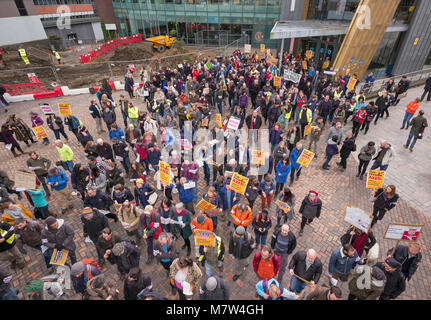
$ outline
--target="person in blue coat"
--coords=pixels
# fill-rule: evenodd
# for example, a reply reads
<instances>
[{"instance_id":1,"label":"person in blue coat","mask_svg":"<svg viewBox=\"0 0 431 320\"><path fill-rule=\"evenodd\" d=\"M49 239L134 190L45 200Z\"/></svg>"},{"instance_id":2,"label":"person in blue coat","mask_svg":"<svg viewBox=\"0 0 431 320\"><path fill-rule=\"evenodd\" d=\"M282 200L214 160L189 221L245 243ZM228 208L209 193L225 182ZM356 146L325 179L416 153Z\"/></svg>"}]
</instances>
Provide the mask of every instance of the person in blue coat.
<instances>
[{"instance_id":1,"label":"person in blue coat","mask_svg":"<svg viewBox=\"0 0 431 320\"><path fill-rule=\"evenodd\" d=\"M125 135L122 129L115 123L111 125L111 129L109 131L109 137L111 141L115 138L116 138L121 141L125 141Z\"/></svg>"},{"instance_id":2,"label":"person in blue coat","mask_svg":"<svg viewBox=\"0 0 431 320\"><path fill-rule=\"evenodd\" d=\"M330 166L329 163L333 156L339 153L338 148L337 142L339 137L334 135L330 140L329 139L327 144L326 151L326 159L321 168L328 171Z\"/></svg>"},{"instance_id":3,"label":"person in blue coat","mask_svg":"<svg viewBox=\"0 0 431 320\"><path fill-rule=\"evenodd\" d=\"M328 267L328 275L331 282L332 278L346 282L350 273L356 266L358 264L363 264L364 260L361 260L353 246L347 243L342 246L344 247L334 249L331 255Z\"/></svg>"},{"instance_id":4,"label":"person in blue coat","mask_svg":"<svg viewBox=\"0 0 431 320\"><path fill-rule=\"evenodd\" d=\"M131 73L128 73L125 78L125 92L126 90L129 94L130 98L134 98L135 97L133 93L134 87L134 81L133 77Z\"/></svg>"},{"instance_id":5,"label":"person in blue coat","mask_svg":"<svg viewBox=\"0 0 431 320\"><path fill-rule=\"evenodd\" d=\"M284 288L276 279L272 278L273 279L259 281L256 285L256 291L259 296L259 300L295 300L300 299L305 291L298 295Z\"/></svg>"},{"instance_id":6,"label":"person in blue coat","mask_svg":"<svg viewBox=\"0 0 431 320\"><path fill-rule=\"evenodd\" d=\"M290 174L290 184L288 185L292 185L294 181L295 173L296 171L296 180L298 180L301 173L302 167L301 165L296 162L304 149L301 143L298 142L295 148L293 148L290 154L291 169Z\"/></svg>"},{"instance_id":7,"label":"person in blue coat","mask_svg":"<svg viewBox=\"0 0 431 320\"><path fill-rule=\"evenodd\" d=\"M62 209L62 214L66 213L67 209L66 204L70 210L73 208L71 200L71 194L68 189L67 183L69 179L65 172L58 168L54 167L49 169L47 179L47 184L51 186L54 190L55 195L57 200L59 204Z\"/></svg>"},{"instance_id":8,"label":"person in blue coat","mask_svg":"<svg viewBox=\"0 0 431 320\"><path fill-rule=\"evenodd\" d=\"M223 215L221 218L222 221L225 221L226 217L229 217L230 211L231 211L233 206L239 203L239 201L241 196L242 195L237 193L230 188L231 179L230 177L226 179L226 183L224 185L220 190L218 193L222 201ZM228 227L231 223L230 219L229 218L228 225Z\"/></svg>"},{"instance_id":9,"label":"person in blue coat","mask_svg":"<svg viewBox=\"0 0 431 320\"><path fill-rule=\"evenodd\" d=\"M180 181L176 186L178 193L180 202L182 202L187 210L191 212L194 216L195 213L194 206L194 202L193 187L185 189L185 185L190 182L190 180L184 177L180 177Z\"/></svg>"},{"instance_id":10,"label":"person in blue coat","mask_svg":"<svg viewBox=\"0 0 431 320\"><path fill-rule=\"evenodd\" d=\"M274 194L278 195L283 189L284 185L287 181L287 178L291 170L290 158L287 156L278 162L278 163L276 167L276 173L275 177L276 185L276 193Z\"/></svg>"},{"instance_id":11,"label":"person in blue coat","mask_svg":"<svg viewBox=\"0 0 431 320\"><path fill-rule=\"evenodd\" d=\"M271 154L278 146L278 145L282 139L283 135L279 125L277 122L272 129L271 129L269 137L269 141L271 144Z\"/></svg>"}]
</instances>

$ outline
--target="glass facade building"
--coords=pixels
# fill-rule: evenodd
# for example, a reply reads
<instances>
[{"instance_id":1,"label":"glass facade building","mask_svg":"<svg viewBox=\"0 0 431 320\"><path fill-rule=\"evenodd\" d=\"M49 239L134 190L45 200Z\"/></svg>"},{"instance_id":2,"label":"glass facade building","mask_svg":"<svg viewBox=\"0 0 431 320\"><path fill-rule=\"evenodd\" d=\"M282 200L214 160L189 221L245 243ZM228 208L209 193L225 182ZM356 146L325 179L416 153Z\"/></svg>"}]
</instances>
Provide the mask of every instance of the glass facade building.
<instances>
[{"instance_id":1,"label":"glass facade building","mask_svg":"<svg viewBox=\"0 0 431 320\"><path fill-rule=\"evenodd\" d=\"M276 40L270 40L270 32L275 22L280 16L281 4L282 0L113 0L113 7L119 33L123 36L140 33L147 37L169 34L174 35L180 40L184 40L186 44L209 45L225 45L245 36L253 46L258 47L262 42L269 48L276 48L278 43Z\"/></svg>"}]
</instances>

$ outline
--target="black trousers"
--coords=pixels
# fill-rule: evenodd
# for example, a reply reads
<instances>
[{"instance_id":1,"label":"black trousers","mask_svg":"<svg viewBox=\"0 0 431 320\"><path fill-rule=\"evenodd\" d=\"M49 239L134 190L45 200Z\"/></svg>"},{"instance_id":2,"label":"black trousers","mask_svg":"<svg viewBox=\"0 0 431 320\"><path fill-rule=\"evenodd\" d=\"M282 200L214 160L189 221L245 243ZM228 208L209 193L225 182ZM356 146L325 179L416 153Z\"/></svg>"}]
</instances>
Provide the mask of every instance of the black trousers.
<instances>
[{"instance_id":1,"label":"black trousers","mask_svg":"<svg viewBox=\"0 0 431 320\"><path fill-rule=\"evenodd\" d=\"M424 90L424 91L421 98L421 103L424 99L426 94L428 93L427 97L427 101L431 101L431 90Z\"/></svg>"},{"instance_id":2,"label":"black trousers","mask_svg":"<svg viewBox=\"0 0 431 320\"><path fill-rule=\"evenodd\" d=\"M359 159L360 163L359 161L358 172L359 174L364 175L367 169L368 165L370 161L371 160L366 161Z\"/></svg>"},{"instance_id":3,"label":"black trousers","mask_svg":"<svg viewBox=\"0 0 431 320\"><path fill-rule=\"evenodd\" d=\"M302 217L301 226L301 230L303 230L305 226L307 223L307 222L310 223L314 220L312 219L308 219L303 216Z\"/></svg>"},{"instance_id":4,"label":"black trousers","mask_svg":"<svg viewBox=\"0 0 431 320\"><path fill-rule=\"evenodd\" d=\"M348 156L344 157L345 156L340 156L340 161L341 165L345 170L347 165L347 160Z\"/></svg>"},{"instance_id":5,"label":"black trousers","mask_svg":"<svg viewBox=\"0 0 431 320\"><path fill-rule=\"evenodd\" d=\"M278 183L277 181L276 186L276 194L279 194L283 189L284 183Z\"/></svg>"},{"instance_id":6,"label":"black trousers","mask_svg":"<svg viewBox=\"0 0 431 320\"><path fill-rule=\"evenodd\" d=\"M387 211L383 208L378 208L374 206L373 209L373 219L371 225L371 226L375 226L374 225L378 220L382 220L386 212Z\"/></svg>"},{"instance_id":7,"label":"black trousers","mask_svg":"<svg viewBox=\"0 0 431 320\"><path fill-rule=\"evenodd\" d=\"M354 120L353 125L352 133L354 137L357 137L358 134L360 129L361 124L357 121L355 121Z\"/></svg>"},{"instance_id":8,"label":"black trousers","mask_svg":"<svg viewBox=\"0 0 431 320\"><path fill-rule=\"evenodd\" d=\"M362 125L360 130L366 129L365 130L364 134L368 134L367 133L369 129L370 121L364 121Z\"/></svg>"}]
</instances>

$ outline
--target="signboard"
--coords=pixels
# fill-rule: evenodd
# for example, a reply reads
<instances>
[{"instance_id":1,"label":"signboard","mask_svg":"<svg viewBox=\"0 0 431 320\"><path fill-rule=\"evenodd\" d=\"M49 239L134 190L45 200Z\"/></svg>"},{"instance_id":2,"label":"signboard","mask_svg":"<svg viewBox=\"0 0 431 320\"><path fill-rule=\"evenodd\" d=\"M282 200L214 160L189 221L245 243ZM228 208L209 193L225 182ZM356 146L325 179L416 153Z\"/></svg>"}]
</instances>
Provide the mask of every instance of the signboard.
<instances>
[{"instance_id":1,"label":"signboard","mask_svg":"<svg viewBox=\"0 0 431 320\"><path fill-rule=\"evenodd\" d=\"M117 24L105 24L105 29L108 30L117 30L116 25Z\"/></svg>"},{"instance_id":2,"label":"signboard","mask_svg":"<svg viewBox=\"0 0 431 320\"><path fill-rule=\"evenodd\" d=\"M222 117L220 113L217 113L216 116L216 122L218 127L221 128L222 128Z\"/></svg>"},{"instance_id":3,"label":"signboard","mask_svg":"<svg viewBox=\"0 0 431 320\"><path fill-rule=\"evenodd\" d=\"M44 138L47 138L47 134L44 128L40 124L40 126L33 127L32 130L35 136L40 140Z\"/></svg>"},{"instance_id":4,"label":"signboard","mask_svg":"<svg viewBox=\"0 0 431 320\"><path fill-rule=\"evenodd\" d=\"M232 177L230 185L231 189L236 192L242 194L244 194L249 180L250 179L246 177L238 174L238 173L235 172Z\"/></svg>"},{"instance_id":5,"label":"signboard","mask_svg":"<svg viewBox=\"0 0 431 320\"><path fill-rule=\"evenodd\" d=\"M171 172L170 166L169 164L165 162L160 160L159 162L160 176L160 182L166 184L166 185L170 185L170 170Z\"/></svg>"},{"instance_id":6,"label":"signboard","mask_svg":"<svg viewBox=\"0 0 431 320\"><path fill-rule=\"evenodd\" d=\"M262 150L252 150L252 164L261 165L265 164L264 153Z\"/></svg>"},{"instance_id":7,"label":"signboard","mask_svg":"<svg viewBox=\"0 0 431 320\"><path fill-rule=\"evenodd\" d=\"M313 54L313 51L311 50L307 50L306 53L306 57L307 59L311 59Z\"/></svg>"},{"instance_id":8,"label":"signboard","mask_svg":"<svg viewBox=\"0 0 431 320\"><path fill-rule=\"evenodd\" d=\"M417 241L417 240L424 225L418 225L398 224L389 224L389 225L384 236L384 239L396 240L411 241Z\"/></svg>"},{"instance_id":9,"label":"signboard","mask_svg":"<svg viewBox=\"0 0 431 320\"><path fill-rule=\"evenodd\" d=\"M276 76L275 78L274 76L274 86L276 87L280 87L281 85L281 77Z\"/></svg>"},{"instance_id":10,"label":"signboard","mask_svg":"<svg viewBox=\"0 0 431 320\"><path fill-rule=\"evenodd\" d=\"M44 114L50 114L55 112L53 111L51 106L47 104L40 104L40 107Z\"/></svg>"},{"instance_id":11,"label":"signboard","mask_svg":"<svg viewBox=\"0 0 431 320\"><path fill-rule=\"evenodd\" d=\"M287 203L280 201L282 200L277 200L275 203L280 209L286 213L290 211L290 207Z\"/></svg>"},{"instance_id":12,"label":"signboard","mask_svg":"<svg viewBox=\"0 0 431 320\"><path fill-rule=\"evenodd\" d=\"M21 171L16 171L15 174L15 185L16 189L23 188L26 190L35 189L36 187L36 177L33 173L29 173Z\"/></svg>"},{"instance_id":13,"label":"signboard","mask_svg":"<svg viewBox=\"0 0 431 320\"><path fill-rule=\"evenodd\" d=\"M284 73L283 77L286 81L290 81L295 83L299 83L301 78L301 75L289 70L285 70Z\"/></svg>"},{"instance_id":14,"label":"signboard","mask_svg":"<svg viewBox=\"0 0 431 320\"><path fill-rule=\"evenodd\" d=\"M195 241L195 245L198 246L209 246L214 247L215 245L215 234L212 232L207 230L199 229L195 229L194 231Z\"/></svg>"},{"instance_id":15,"label":"signboard","mask_svg":"<svg viewBox=\"0 0 431 320\"><path fill-rule=\"evenodd\" d=\"M336 75L336 72L334 71L328 71L326 70L322 73L330 75Z\"/></svg>"},{"instance_id":16,"label":"signboard","mask_svg":"<svg viewBox=\"0 0 431 320\"><path fill-rule=\"evenodd\" d=\"M208 211L212 210L216 208L216 205L210 203L204 199L202 199L196 206L196 208L200 209L202 211Z\"/></svg>"},{"instance_id":17,"label":"signboard","mask_svg":"<svg viewBox=\"0 0 431 320\"><path fill-rule=\"evenodd\" d=\"M207 118L202 119L202 125L203 127L207 127L209 123L209 118L205 117Z\"/></svg>"},{"instance_id":18,"label":"signboard","mask_svg":"<svg viewBox=\"0 0 431 320\"><path fill-rule=\"evenodd\" d=\"M251 44L244 44L244 53L251 53Z\"/></svg>"},{"instance_id":19,"label":"signboard","mask_svg":"<svg viewBox=\"0 0 431 320\"><path fill-rule=\"evenodd\" d=\"M327 61L323 64L322 69L327 69L329 67L330 63L331 62Z\"/></svg>"},{"instance_id":20,"label":"signboard","mask_svg":"<svg viewBox=\"0 0 431 320\"><path fill-rule=\"evenodd\" d=\"M363 232L368 233L369 229L371 225L372 219L369 215L359 208L351 207L346 207L346 211L345 215L344 220L345 221L349 223L358 229L362 230Z\"/></svg>"},{"instance_id":21,"label":"signboard","mask_svg":"<svg viewBox=\"0 0 431 320\"><path fill-rule=\"evenodd\" d=\"M27 74L29 79L31 83L38 83L39 81L35 73L29 73Z\"/></svg>"},{"instance_id":22,"label":"signboard","mask_svg":"<svg viewBox=\"0 0 431 320\"><path fill-rule=\"evenodd\" d=\"M71 114L70 104L66 103L60 103L58 104L59 108L59 111L61 116L70 116Z\"/></svg>"},{"instance_id":23,"label":"signboard","mask_svg":"<svg viewBox=\"0 0 431 320\"><path fill-rule=\"evenodd\" d=\"M349 82L348 83L347 88L351 90L352 91L353 91L357 81L358 80L354 78L350 78Z\"/></svg>"},{"instance_id":24,"label":"signboard","mask_svg":"<svg viewBox=\"0 0 431 320\"><path fill-rule=\"evenodd\" d=\"M367 186L365 187L372 189L378 189L382 187L384 179L385 171L379 170L369 170L367 176Z\"/></svg>"},{"instance_id":25,"label":"signboard","mask_svg":"<svg viewBox=\"0 0 431 320\"><path fill-rule=\"evenodd\" d=\"M261 44L260 46L260 50L263 54L265 51L265 44Z\"/></svg>"},{"instance_id":26,"label":"signboard","mask_svg":"<svg viewBox=\"0 0 431 320\"><path fill-rule=\"evenodd\" d=\"M303 166L304 167L308 167L309 164L313 158L315 154L312 152L306 149L304 149L301 154L297 160L297 163Z\"/></svg>"},{"instance_id":27,"label":"signboard","mask_svg":"<svg viewBox=\"0 0 431 320\"><path fill-rule=\"evenodd\" d=\"M304 136L306 136L310 134L311 132L311 124L309 124L305 126L304 131Z\"/></svg>"},{"instance_id":28,"label":"signboard","mask_svg":"<svg viewBox=\"0 0 431 320\"><path fill-rule=\"evenodd\" d=\"M302 66L303 70L307 70L308 69L307 62L306 61L302 61Z\"/></svg>"},{"instance_id":29,"label":"signboard","mask_svg":"<svg viewBox=\"0 0 431 320\"><path fill-rule=\"evenodd\" d=\"M416 38L414 42L414 46L416 46L418 44L419 38Z\"/></svg>"},{"instance_id":30,"label":"signboard","mask_svg":"<svg viewBox=\"0 0 431 320\"><path fill-rule=\"evenodd\" d=\"M54 249L53 252L50 262L50 264L62 266L64 266L65 263L68 255L68 250L64 250L59 251L56 249Z\"/></svg>"},{"instance_id":31,"label":"signboard","mask_svg":"<svg viewBox=\"0 0 431 320\"><path fill-rule=\"evenodd\" d=\"M230 117L227 127L227 129L237 130L241 121L240 119L234 117Z\"/></svg>"}]
</instances>

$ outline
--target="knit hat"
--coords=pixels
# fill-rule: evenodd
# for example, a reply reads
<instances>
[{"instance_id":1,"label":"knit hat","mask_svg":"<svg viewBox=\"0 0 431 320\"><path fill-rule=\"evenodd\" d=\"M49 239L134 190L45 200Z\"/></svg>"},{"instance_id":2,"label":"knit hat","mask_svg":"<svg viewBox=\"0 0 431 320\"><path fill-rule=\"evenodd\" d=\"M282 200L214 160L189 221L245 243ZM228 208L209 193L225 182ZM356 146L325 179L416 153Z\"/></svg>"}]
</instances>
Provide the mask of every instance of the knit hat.
<instances>
[{"instance_id":1,"label":"knit hat","mask_svg":"<svg viewBox=\"0 0 431 320\"><path fill-rule=\"evenodd\" d=\"M318 194L316 191L312 190L310 190L309 193L309 195L313 193L316 195L317 198Z\"/></svg>"},{"instance_id":2,"label":"knit hat","mask_svg":"<svg viewBox=\"0 0 431 320\"><path fill-rule=\"evenodd\" d=\"M375 266L372 269L372 277L377 280L379 281L384 280L382 281L386 280L386 277L384 273L379 267Z\"/></svg>"},{"instance_id":3,"label":"knit hat","mask_svg":"<svg viewBox=\"0 0 431 320\"><path fill-rule=\"evenodd\" d=\"M120 242L120 243L115 244L113 248L112 249L112 253L116 256L118 256L122 254L124 249L124 245Z\"/></svg>"},{"instance_id":4,"label":"knit hat","mask_svg":"<svg viewBox=\"0 0 431 320\"><path fill-rule=\"evenodd\" d=\"M201 214L202 215L197 216L196 220L198 224L202 225L205 221L206 219L206 217L205 216Z\"/></svg>"},{"instance_id":5,"label":"knit hat","mask_svg":"<svg viewBox=\"0 0 431 320\"><path fill-rule=\"evenodd\" d=\"M57 221L58 220L54 217L52 216L48 216L50 217L46 218L45 223L48 225L46 226L50 226L56 223Z\"/></svg>"},{"instance_id":6,"label":"knit hat","mask_svg":"<svg viewBox=\"0 0 431 320\"><path fill-rule=\"evenodd\" d=\"M143 184L144 184L144 180L142 178L138 178L137 180L136 178L136 183Z\"/></svg>"},{"instance_id":7,"label":"knit hat","mask_svg":"<svg viewBox=\"0 0 431 320\"><path fill-rule=\"evenodd\" d=\"M82 262L78 262L74 264L73 264L71 268L71 274L72 276L76 276L80 274L85 271L85 266Z\"/></svg>"},{"instance_id":8,"label":"knit hat","mask_svg":"<svg viewBox=\"0 0 431 320\"><path fill-rule=\"evenodd\" d=\"M401 265L395 258L391 257L390 257L385 260L385 261L391 268L395 268L397 269L401 267Z\"/></svg>"},{"instance_id":9,"label":"knit hat","mask_svg":"<svg viewBox=\"0 0 431 320\"><path fill-rule=\"evenodd\" d=\"M242 226L240 226L236 228L235 233L239 235L244 235L245 233L245 228Z\"/></svg>"},{"instance_id":10,"label":"knit hat","mask_svg":"<svg viewBox=\"0 0 431 320\"><path fill-rule=\"evenodd\" d=\"M206 282L206 289L210 291L214 291L216 289L217 285L217 281L215 277L209 277Z\"/></svg>"},{"instance_id":11,"label":"knit hat","mask_svg":"<svg viewBox=\"0 0 431 320\"><path fill-rule=\"evenodd\" d=\"M145 209L144 210L144 214L151 214L153 211L153 206L151 205L146 205Z\"/></svg>"}]
</instances>

